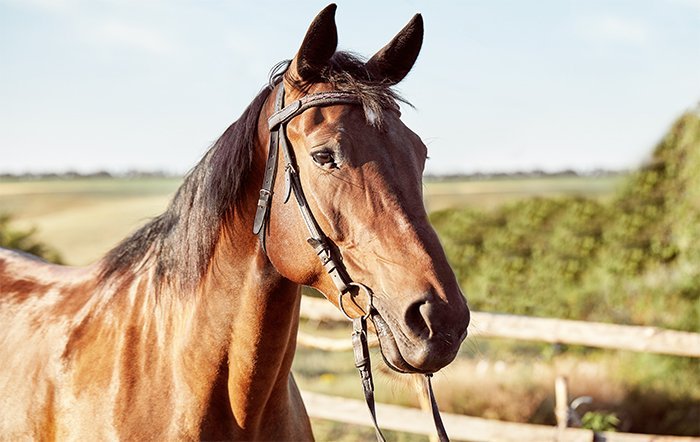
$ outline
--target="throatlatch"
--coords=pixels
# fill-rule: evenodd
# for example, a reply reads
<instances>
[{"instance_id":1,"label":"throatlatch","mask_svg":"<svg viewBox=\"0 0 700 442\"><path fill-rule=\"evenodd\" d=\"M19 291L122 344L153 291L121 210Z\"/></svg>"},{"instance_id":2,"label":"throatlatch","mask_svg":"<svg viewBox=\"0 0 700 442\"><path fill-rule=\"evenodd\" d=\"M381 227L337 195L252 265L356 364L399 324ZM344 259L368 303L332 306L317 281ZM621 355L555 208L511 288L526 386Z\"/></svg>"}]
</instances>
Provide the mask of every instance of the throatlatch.
<instances>
[{"instance_id":1,"label":"throatlatch","mask_svg":"<svg viewBox=\"0 0 700 442\"><path fill-rule=\"evenodd\" d=\"M367 340L367 320L374 311L372 303L373 293L369 288L351 279L342 263L342 257L336 253L314 217L305 198L299 177L293 152L290 148L286 133L286 125L291 119L312 107L317 107L342 104L361 104L357 96L347 92L338 91L309 94L284 107L284 84L280 82L275 99L275 112L267 119L270 132L270 146L260 195L254 220L253 233L259 236L261 246L266 253L265 237L267 233L270 209L278 166L279 149L283 152L285 178L284 203L294 194L300 213L309 232L308 243L314 250L338 290L338 303L341 310L352 322L353 326L352 338L355 363L361 378L364 396L371 415L378 442L386 441L377 423L369 348ZM348 293L354 302L353 291L364 291L368 304L363 308L354 303L365 314L352 318L345 309L342 298ZM430 381L431 373L424 377L440 442L449 441L441 419Z\"/></svg>"}]
</instances>

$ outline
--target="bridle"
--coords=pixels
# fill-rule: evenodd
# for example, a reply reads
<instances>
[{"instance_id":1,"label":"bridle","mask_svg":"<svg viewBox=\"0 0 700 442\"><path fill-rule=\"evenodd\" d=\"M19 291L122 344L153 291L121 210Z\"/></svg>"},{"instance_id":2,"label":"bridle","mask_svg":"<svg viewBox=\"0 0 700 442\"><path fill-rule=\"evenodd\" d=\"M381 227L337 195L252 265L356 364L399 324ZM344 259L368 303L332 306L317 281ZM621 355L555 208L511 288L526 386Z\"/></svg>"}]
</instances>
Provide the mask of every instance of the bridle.
<instances>
[{"instance_id":1,"label":"bridle","mask_svg":"<svg viewBox=\"0 0 700 442\"><path fill-rule=\"evenodd\" d=\"M375 310L372 303L373 294L370 288L351 279L342 263L342 257L335 250L314 217L307 203L301 184L294 155L286 134L286 126L289 121L309 108L345 104L357 105L361 103L357 96L349 92L335 91L309 94L284 107L285 94L284 83L280 81L275 98L274 112L268 119L268 127L270 131L270 144L263 181L253 225L253 233L258 235L263 251L267 253L265 240L275 179L277 174L279 150L282 150L284 162L285 188L283 198L284 203L288 202L293 191L301 215L309 233L308 243L314 250L338 290L338 305L347 318L352 321L353 327L352 339L355 363L361 378L364 396L372 418L378 440L384 442L385 438L377 425L374 396L374 390L367 336L367 320ZM449 440L443 425L431 385L431 374L425 374L425 385L431 403L432 413L440 442ZM355 303L365 314L358 317L351 317L344 308L343 299L348 293L354 303L353 291L364 291L367 298L367 305L364 309Z\"/></svg>"}]
</instances>

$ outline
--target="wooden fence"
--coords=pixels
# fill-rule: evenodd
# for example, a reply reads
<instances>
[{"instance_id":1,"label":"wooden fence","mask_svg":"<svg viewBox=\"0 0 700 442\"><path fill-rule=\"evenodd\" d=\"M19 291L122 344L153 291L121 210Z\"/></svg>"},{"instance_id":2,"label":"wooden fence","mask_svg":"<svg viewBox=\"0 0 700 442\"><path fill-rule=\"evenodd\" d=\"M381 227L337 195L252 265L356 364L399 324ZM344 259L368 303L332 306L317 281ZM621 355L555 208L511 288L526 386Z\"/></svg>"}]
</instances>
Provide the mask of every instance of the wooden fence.
<instances>
[{"instance_id":1,"label":"wooden fence","mask_svg":"<svg viewBox=\"0 0 700 442\"><path fill-rule=\"evenodd\" d=\"M628 326L601 323L476 312L472 312L470 335L485 338L502 338L567 344L694 357L700 357L700 334L661 329L656 327ZM700 438L609 432L594 432L590 430L508 422L443 413L443 420L450 436L459 440L512 441L588 441L630 442L700 442ZM304 391L302 395L310 416L364 426L372 426L366 406L362 401L323 395ZM377 411L382 427L393 430L432 435L433 427L430 415L421 410L386 404L377 404ZM325 321L348 321L343 315L326 300L304 296L301 302L301 316L310 320ZM319 337L300 332L297 340L300 345L334 351L351 350L350 339L336 339ZM568 398L562 398L564 402L568 405Z\"/></svg>"},{"instance_id":2,"label":"wooden fence","mask_svg":"<svg viewBox=\"0 0 700 442\"><path fill-rule=\"evenodd\" d=\"M699 442L700 438L611 432L595 432L585 429L567 428L563 431L553 426L507 422L441 412L443 422L450 437L457 440L476 441L505 441L522 442L526 441L601 442ZM301 392L309 416L357 425L373 427L366 405L363 401L330 396L306 391ZM432 436L434 432L434 425L430 414L419 409L379 403L377 407L377 415L381 428Z\"/></svg>"},{"instance_id":3,"label":"wooden fence","mask_svg":"<svg viewBox=\"0 0 700 442\"><path fill-rule=\"evenodd\" d=\"M571 344L602 348L625 350L692 357L700 357L700 334L662 329L656 327L619 325L593 322L519 316L514 315L477 312L473 312L469 330L470 336L486 338L503 338L565 344ZM308 319L327 321L348 321L334 306L324 299L303 296L301 304L301 316ZM299 343L311 342L315 339L319 346L326 345L328 350L350 348L347 340L337 340L317 338L302 334Z\"/></svg>"}]
</instances>

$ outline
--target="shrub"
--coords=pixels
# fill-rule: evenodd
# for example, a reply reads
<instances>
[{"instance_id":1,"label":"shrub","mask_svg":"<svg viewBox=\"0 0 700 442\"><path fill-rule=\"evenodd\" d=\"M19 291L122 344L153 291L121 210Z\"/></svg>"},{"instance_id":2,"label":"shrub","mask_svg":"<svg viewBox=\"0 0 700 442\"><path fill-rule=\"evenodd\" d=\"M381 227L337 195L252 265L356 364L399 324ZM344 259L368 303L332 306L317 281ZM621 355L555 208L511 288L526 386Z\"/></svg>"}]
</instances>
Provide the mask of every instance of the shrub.
<instances>
[{"instance_id":1,"label":"shrub","mask_svg":"<svg viewBox=\"0 0 700 442\"><path fill-rule=\"evenodd\" d=\"M48 261L61 264L62 260L59 253L54 249L35 238L36 233L36 229L24 230L19 230L12 228L10 224L11 220L11 216L7 214L0 214L0 247L18 250L38 256Z\"/></svg>"},{"instance_id":2,"label":"shrub","mask_svg":"<svg viewBox=\"0 0 700 442\"><path fill-rule=\"evenodd\" d=\"M652 325L696 331L700 323L700 150L700 116L689 112L678 120L657 147L649 163L633 175L610 203L605 204L593 199L581 197L536 198L507 205L490 212L451 209L431 214L431 219L443 242L446 253L473 308L519 314Z\"/></svg>"}]
</instances>

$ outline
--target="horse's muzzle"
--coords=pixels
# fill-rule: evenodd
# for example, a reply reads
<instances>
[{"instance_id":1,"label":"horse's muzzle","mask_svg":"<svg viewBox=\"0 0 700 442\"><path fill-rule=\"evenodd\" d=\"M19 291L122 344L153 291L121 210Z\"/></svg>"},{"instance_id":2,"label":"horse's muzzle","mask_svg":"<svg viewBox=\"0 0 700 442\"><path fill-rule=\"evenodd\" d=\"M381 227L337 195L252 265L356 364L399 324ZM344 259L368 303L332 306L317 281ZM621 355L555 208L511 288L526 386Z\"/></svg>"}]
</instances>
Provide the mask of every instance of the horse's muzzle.
<instances>
[{"instance_id":1,"label":"horse's muzzle","mask_svg":"<svg viewBox=\"0 0 700 442\"><path fill-rule=\"evenodd\" d=\"M461 344L466 337L470 316L466 303L460 296L461 301L453 304L421 301L411 304L404 314L403 321L398 321L390 314L386 314L379 304L379 311L371 316L378 336L383 357L390 367L400 372L423 373L434 373L450 363L457 355Z\"/></svg>"}]
</instances>

